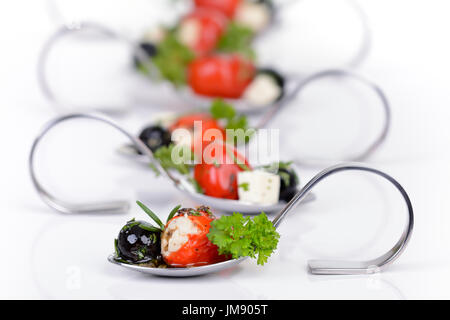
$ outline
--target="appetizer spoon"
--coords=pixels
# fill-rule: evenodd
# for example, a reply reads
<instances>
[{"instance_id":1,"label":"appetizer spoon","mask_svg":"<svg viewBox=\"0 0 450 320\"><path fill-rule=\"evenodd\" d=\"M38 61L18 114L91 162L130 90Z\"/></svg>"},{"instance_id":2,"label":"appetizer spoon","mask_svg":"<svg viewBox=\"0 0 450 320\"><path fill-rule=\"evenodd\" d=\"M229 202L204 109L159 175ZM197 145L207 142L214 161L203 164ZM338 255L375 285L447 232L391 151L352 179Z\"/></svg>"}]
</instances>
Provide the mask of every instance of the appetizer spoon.
<instances>
[{"instance_id":1,"label":"appetizer spoon","mask_svg":"<svg viewBox=\"0 0 450 320\"><path fill-rule=\"evenodd\" d=\"M371 156L380 146L385 140L389 131L391 123L391 109L389 101L384 92L378 85L363 77L346 70L332 69L316 73L298 82L294 88L287 94L284 99L276 103L262 115L255 125L251 127L257 130L267 128L270 124L290 102L298 96L308 85L325 78L348 78L357 80L369 89L373 91L380 102L383 114L383 123L381 129L375 138L360 152L345 159L343 161L354 161L359 162L364 160ZM125 156L144 162L148 161L147 157L131 145L125 145L118 149L119 153ZM330 165L330 162L334 162L342 160L336 159L318 159L310 160L297 158L293 160L298 164L309 166L326 165Z\"/></svg>"},{"instance_id":2,"label":"appetizer spoon","mask_svg":"<svg viewBox=\"0 0 450 320\"><path fill-rule=\"evenodd\" d=\"M344 78L352 79L360 83L375 93L381 103L383 114L383 124L381 130L371 143L360 153L344 159L346 161L362 161L371 155L385 139L388 133L390 124L390 104L384 92L378 85L367 79L350 71L339 69L331 69L315 73L308 76L291 76L289 82L285 84L286 89L282 98L269 106L255 109L264 112L259 121L254 128L258 129L267 127L268 123L273 119L282 111L284 107L290 103L310 84L322 79L329 78L341 79ZM59 29L48 41L45 45L41 53L38 66L38 77L40 86L47 99L52 102L52 105L59 109L76 109L77 107L58 96L52 88L49 83L45 72L49 54L54 44L63 37L74 32L78 32L82 29L92 31L101 36L104 36L121 41L132 47L136 56L147 69L157 72L147 54L136 42L108 28L96 23L88 22L78 25L65 26ZM194 99L193 105L205 105L210 103L212 99L195 96L186 89L182 90L175 90L176 93L184 97L184 100ZM117 114L119 110L123 111L126 109L119 107L108 107L97 105L90 109L113 115ZM317 159L305 162L305 159L295 159L296 163L305 165L329 164L331 159ZM237 111L241 112L249 109L239 100L232 100L232 104L237 102ZM135 148L123 149L134 156L139 156ZM241 110L238 108L241 104Z\"/></svg>"},{"instance_id":3,"label":"appetizer spoon","mask_svg":"<svg viewBox=\"0 0 450 320\"><path fill-rule=\"evenodd\" d=\"M113 121L101 115L84 113L78 113L61 116L54 119L47 123L35 139L32 145L29 157L29 169L32 182L42 200L50 207L62 213L85 213L108 212L126 212L129 208L129 201L110 201L98 203L85 203L77 204L68 202L53 195L43 187L42 183L37 178L35 166L35 153L40 142L43 138L52 128L61 123L68 120L80 118L95 120L113 127L124 135L130 140L134 147L147 157L148 161L154 165L157 170L161 173L162 177L171 181L177 189L185 194L197 203L202 204L223 212L231 212L238 211L244 214L256 214L262 212L273 212L278 211L285 206L285 202L280 201L276 204L271 205L253 204L243 202L235 200L216 198L204 195L197 192L192 184L184 176L178 177L162 167L160 163L155 159L151 150L140 140L131 134ZM312 200L316 197L310 194L307 200Z\"/></svg>"},{"instance_id":4,"label":"appetizer spoon","mask_svg":"<svg viewBox=\"0 0 450 320\"><path fill-rule=\"evenodd\" d=\"M38 79L40 88L45 96L56 108L74 110L84 106L76 105L68 101L57 94L50 84L47 78L46 70L50 53L53 47L63 38L74 33L78 33L83 30L94 32L103 37L124 43L126 45L131 47L138 61L151 73L158 74L157 68L153 65L149 56L140 46L138 41L131 39L108 27L94 22L81 22L67 24L60 26L44 45L39 57L38 68ZM363 61L370 49L371 36L366 17L362 9L353 1L348 2L357 12L361 18L364 36L364 40L356 55L346 64L346 68L354 68ZM190 105L201 106L205 107L210 104L211 99L207 97L201 96L196 94L189 88L176 89L172 87L174 94L178 95L182 101L189 101ZM245 113L257 113L272 107L274 103L268 103L264 105L255 106L241 98L227 100L235 105L237 111ZM285 76L285 87L295 87L303 82L308 80L309 77L305 75ZM115 114L121 109L124 113L128 108L125 106L94 106L93 111L100 111ZM287 7L297 0L281 3L274 8L275 16L277 16L281 8ZM289 96L289 92L285 92L284 99L282 96L281 101L290 101L285 97ZM145 101L147 97L139 97ZM356 75L355 80L361 80Z\"/></svg>"},{"instance_id":5,"label":"appetizer spoon","mask_svg":"<svg viewBox=\"0 0 450 320\"><path fill-rule=\"evenodd\" d=\"M381 171L354 163L345 163L327 168L319 173L307 183L281 211L276 216L273 220L273 225L277 228L286 215L301 202L305 200L307 196L316 185L327 177L339 172L348 171L360 171L372 173L385 179L391 183L399 192L405 202L407 210L407 220L400 238L389 251L374 259L366 261L313 260L308 260L308 269L312 274L333 275L349 275L370 274L380 271L392 263L399 257L406 247L410 239L413 228L414 218L412 205L408 195L401 185L393 178L387 174ZM203 266L187 268L154 268L124 263L116 261L114 255L109 255L108 261L128 269L157 276L174 277L185 277L202 275L210 273L219 272L236 266L246 258L234 259L219 263Z\"/></svg>"}]
</instances>

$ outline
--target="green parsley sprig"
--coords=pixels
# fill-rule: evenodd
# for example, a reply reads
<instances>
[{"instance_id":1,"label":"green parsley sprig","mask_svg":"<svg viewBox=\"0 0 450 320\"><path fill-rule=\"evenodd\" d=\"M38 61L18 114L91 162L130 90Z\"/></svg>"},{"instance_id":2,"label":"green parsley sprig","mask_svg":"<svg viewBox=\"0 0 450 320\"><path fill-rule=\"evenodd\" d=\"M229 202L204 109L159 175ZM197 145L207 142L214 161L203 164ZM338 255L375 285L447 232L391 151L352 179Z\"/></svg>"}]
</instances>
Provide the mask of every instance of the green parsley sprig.
<instances>
[{"instance_id":1,"label":"green parsley sprig","mask_svg":"<svg viewBox=\"0 0 450 320\"><path fill-rule=\"evenodd\" d=\"M246 134L245 138L245 142L248 142L249 137L255 132L253 130L249 132L248 120L245 115L239 115L231 104L228 103L221 99L214 99L211 104L210 109L210 113L214 119L225 121L225 129L230 129L235 130L242 129Z\"/></svg>"},{"instance_id":2,"label":"green parsley sprig","mask_svg":"<svg viewBox=\"0 0 450 320\"><path fill-rule=\"evenodd\" d=\"M224 216L211 222L211 227L207 236L210 241L217 246L220 254L225 254L230 255L235 259L242 257L246 257L257 258L257 265L264 265L270 256L277 247L280 235L276 230L272 223L267 217L263 211L261 214L253 218L245 217L239 213L234 213L230 216Z\"/></svg>"}]
</instances>

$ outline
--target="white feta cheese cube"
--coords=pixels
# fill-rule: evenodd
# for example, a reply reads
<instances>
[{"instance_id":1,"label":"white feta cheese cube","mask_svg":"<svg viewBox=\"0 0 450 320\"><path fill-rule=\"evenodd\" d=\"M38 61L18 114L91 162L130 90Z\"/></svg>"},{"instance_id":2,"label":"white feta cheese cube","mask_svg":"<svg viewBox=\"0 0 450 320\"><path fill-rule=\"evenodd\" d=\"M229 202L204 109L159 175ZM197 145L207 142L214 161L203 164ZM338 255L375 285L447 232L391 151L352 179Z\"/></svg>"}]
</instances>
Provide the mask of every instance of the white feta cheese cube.
<instances>
[{"instance_id":1,"label":"white feta cheese cube","mask_svg":"<svg viewBox=\"0 0 450 320\"><path fill-rule=\"evenodd\" d=\"M280 183L280 176L261 170L256 170L254 171L247 171L239 172L237 177L238 183L238 192L239 200L246 202L260 204L270 205L278 203L279 199Z\"/></svg>"}]
</instances>

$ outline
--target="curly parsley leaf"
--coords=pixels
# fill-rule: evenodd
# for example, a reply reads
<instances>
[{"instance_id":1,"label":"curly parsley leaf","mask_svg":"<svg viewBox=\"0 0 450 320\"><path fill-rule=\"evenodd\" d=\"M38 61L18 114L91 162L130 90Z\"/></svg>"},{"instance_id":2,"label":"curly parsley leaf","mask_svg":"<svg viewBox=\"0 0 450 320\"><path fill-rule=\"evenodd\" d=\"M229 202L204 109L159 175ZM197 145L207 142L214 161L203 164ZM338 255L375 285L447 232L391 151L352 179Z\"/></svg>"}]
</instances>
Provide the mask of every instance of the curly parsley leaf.
<instances>
[{"instance_id":1,"label":"curly parsley leaf","mask_svg":"<svg viewBox=\"0 0 450 320\"><path fill-rule=\"evenodd\" d=\"M234 213L230 216L224 216L211 222L211 227L207 236L210 241L217 246L220 254L229 254L235 259L242 257L246 257L257 258L257 265L264 265L270 256L277 247L280 235L276 230L272 223L263 212L259 215L253 218L245 217L239 213Z\"/></svg>"}]
</instances>

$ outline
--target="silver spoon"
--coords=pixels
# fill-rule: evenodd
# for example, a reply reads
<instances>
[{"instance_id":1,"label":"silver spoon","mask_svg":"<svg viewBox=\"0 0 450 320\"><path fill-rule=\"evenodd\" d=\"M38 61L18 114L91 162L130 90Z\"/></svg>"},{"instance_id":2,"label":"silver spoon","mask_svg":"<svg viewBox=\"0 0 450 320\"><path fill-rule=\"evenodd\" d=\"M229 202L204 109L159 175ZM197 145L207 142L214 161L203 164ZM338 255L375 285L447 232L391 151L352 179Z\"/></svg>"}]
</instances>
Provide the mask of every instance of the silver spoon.
<instances>
[{"instance_id":1,"label":"silver spoon","mask_svg":"<svg viewBox=\"0 0 450 320\"><path fill-rule=\"evenodd\" d=\"M368 274L378 272L395 261L399 257L406 247L410 239L414 223L414 218L412 205L408 195L401 185L393 178L387 174L381 171L354 163L346 163L327 168L320 172L305 185L294 197L277 215L272 222L277 228L288 212L304 201L315 185L329 176L339 172L353 170L373 173L389 181L400 193L407 207L407 220L400 238L389 251L374 259L366 261L313 260L308 260L308 269L313 274L342 275L349 275ZM107 261L125 268L140 272L158 276L173 277L184 277L195 276L218 272L234 267L246 258L235 259L211 265L188 268L153 268L123 263L119 262L114 259L114 255L110 255Z\"/></svg>"},{"instance_id":2,"label":"silver spoon","mask_svg":"<svg viewBox=\"0 0 450 320\"><path fill-rule=\"evenodd\" d=\"M348 67L352 68L361 64L365 59L370 51L372 39L372 34L367 15L359 3L353 0L347 0L348 5L355 11L360 19L363 33L363 40L361 45L354 56L347 64ZM301 1L298 0L288 0L286 1L272 1L272 12L270 21L268 26L258 32L255 36L257 38L261 38L280 24L282 12L288 10L293 5ZM81 21L68 20L64 15L59 4L58 4L56 0L47 0L46 8L49 18L58 26L62 25L71 28L75 25L80 25Z\"/></svg>"},{"instance_id":3,"label":"silver spoon","mask_svg":"<svg viewBox=\"0 0 450 320\"><path fill-rule=\"evenodd\" d=\"M154 74L158 74L157 68L153 66L146 52L140 48L138 41L133 40L117 32L112 29L97 23L88 21L84 22L79 22L75 23L73 22L59 27L54 34L49 37L40 54L38 65L38 79L40 88L47 99L57 108L62 108L70 110L75 110L80 107L58 96L55 91L51 86L46 75L46 68L49 55L52 49L60 40L68 35L84 30L95 31L97 34L110 39L119 41L132 48L139 62L144 65L145 69ZM355 56L346 66L352 68L356 66L363 61L370 49L371 35L366 16L361 8L353 1L348 1L361 17L364 34L364 40L362 45ZM173 86L173 91L183 101L188 101L192 105L205 107L210 105L211 99L194 94L189 88L175 89ZM273 103L268 104L264 106L254 106L242 99L230 99L229 102L233 103L239 112L246 113L260 112L272 107ZM103 106L94 106L93 111L100 111L112 114L116 114L121 109L123 113L128 109L124 106L111 107ZM300 83L310 78L304 75L300 77L296 76L286 77L286 87L292 86L296 87L300 81ZM296 0L277 5L275 12L277 16L281 8L285 8L298 0Z\"/></svg>"},{"instance_id":4,"label":"silver spoon","mask_svg":"<svg viewBox=\"0 0 450 320\"><path fill-rule=\"evenodd\" d=\"M280 210L285 206L285 202L280 201L276 204L271 205L253 204L243 202L235 200L216 198L208 196L198 193L190 182L184 176L176 177L169 171L164 169L159 162L154 158L151 150L142 142L113 121L101 115L96 114L78 113L58 117L47 123L35 139L32 145L29 157L29 168L32 182L42 200L50 207L62 213L84 213L107 212L125 212L129 209L129 205L128 201L110 201L98 203L85 203L77 204L68 202L58 198L47 191L37 177L35 166L35 156L38 145L46 134L55 126L65 121L80 118L94 120L108 125L114 128L126 136L132 143L134 147L147 157L148 161L153 164L163 177L170 180L178 190L184 193L197 203L202 204L223 212L231 212L238 211L244 214L254 214L262 212L274 212ZM307 200L313 200L314 196L310 195Z\"/></svg>"},{"instance_id":5,"label":"silver spoon","mask_svg":"<svg viewBox=\"0 0 450 320\"><path fill-rule=\"evenodd\" d=\"M286 90L284 98L265 109L265 112L255 127L257 129L266 127L268 123L278 115L283 108L299 95L302 90L309 84L321 79L329 77L336 78L348 78L356 80L375 92L382 104L384 115L384 121L382 129L376 138L361 153L343 160L346 161L362 161L371 155L381 144L387 136L390 124L390 106L386 96L381 88L369 80L363 77L346 70L336 69L332 69L322 71L306 77L296 78L290 82L290 90ZM61 28L52 36L42 50L38 66L38 74L40 86L44 94L55 107L59 108L75 108L76 106L65 102L57 96L49 84L45 72L48 55L56 41L60 40L63 36L83 29L95 31L97 34L119 40L133 47L136 55L148 70L156 70L151 67L151 62L147 57L146 52L140 48L138 44L114 31L101 25L94 23L83 23L85 24ZM297 163L303 165L315 166L324 164L329 165L331 161L336 162L330 159L316 159L313 161L307 161L304 159L293 159ZM110 108L103 106L94 106L93 110L101 111L110 115L117 115L119 110L125 109ZM125 148L121 150L129 155L136 156L140 156L135 148ZM145 160L147 156L143 155L141 159Z\"/></svg>"}]
</instances>

